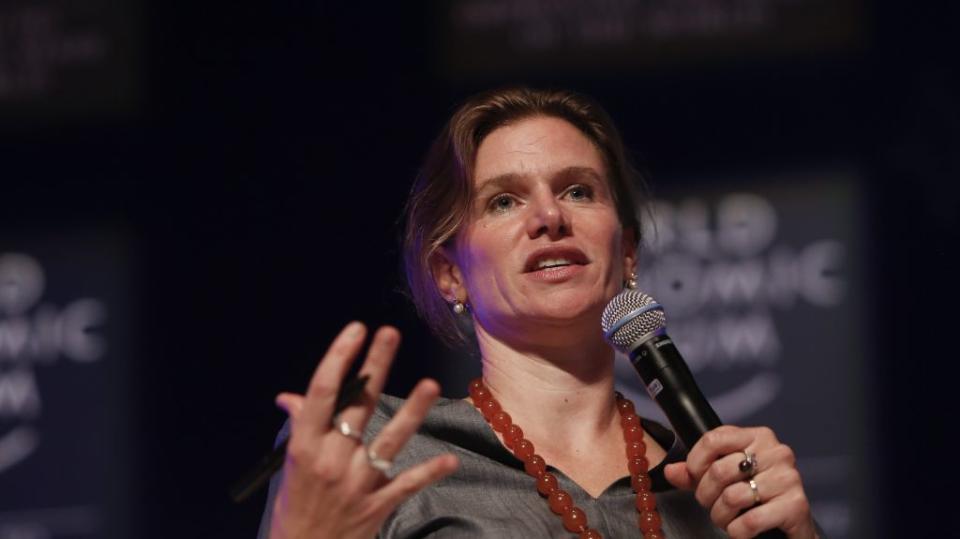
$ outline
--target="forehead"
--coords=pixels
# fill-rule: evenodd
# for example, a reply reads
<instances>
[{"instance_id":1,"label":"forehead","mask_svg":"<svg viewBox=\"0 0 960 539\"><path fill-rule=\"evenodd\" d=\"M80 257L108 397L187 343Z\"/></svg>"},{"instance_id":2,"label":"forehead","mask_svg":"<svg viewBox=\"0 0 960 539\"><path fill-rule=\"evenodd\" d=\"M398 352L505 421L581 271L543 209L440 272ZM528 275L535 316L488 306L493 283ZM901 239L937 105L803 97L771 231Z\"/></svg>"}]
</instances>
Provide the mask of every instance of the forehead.
<instances>
[{"instance_id":1,"label":"forehead","mask_svg":"<svg viewBox=\"0 0 960 539\"><path fill-rule=\"evenodd\" d=\"M601 177L605 177L605 166L599 150L581 131L565 120L546 116L538 116L523 119L495 129L481 141L475 160L474 181L475 186L490 178L506 175L541 176L550 176L558 171L575 167L593 169Z\"/></svg>"}]
</instances>

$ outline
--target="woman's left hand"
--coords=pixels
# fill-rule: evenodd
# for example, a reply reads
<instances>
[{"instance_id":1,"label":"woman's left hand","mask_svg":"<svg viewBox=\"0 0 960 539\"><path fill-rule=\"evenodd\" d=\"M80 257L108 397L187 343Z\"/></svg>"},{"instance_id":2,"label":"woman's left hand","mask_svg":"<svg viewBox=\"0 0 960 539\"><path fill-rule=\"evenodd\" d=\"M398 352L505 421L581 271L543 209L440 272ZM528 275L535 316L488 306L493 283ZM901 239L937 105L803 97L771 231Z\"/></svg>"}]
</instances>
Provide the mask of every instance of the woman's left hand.
<instances>
[{"instance_id":1,"label":"woman's left hand","mask_svg":"<svg viewBox=\"0 0 960 539\"><path fill-rule=\"evenodd\" d=\"M753 537L766 530L781 529L792 539L806 539L818 537L792 449L779 441L772 430L766 427L746 428L725 425L706 433L691 449L686 460L666 466L665 475L668 481L678 488L695 491L696 500L710 512L712 521L734 539ZM741 472L740 465L748 454L756 455L753 471ZM751 478L756 488L751 488Z\"/></svg>"}]
</instances>

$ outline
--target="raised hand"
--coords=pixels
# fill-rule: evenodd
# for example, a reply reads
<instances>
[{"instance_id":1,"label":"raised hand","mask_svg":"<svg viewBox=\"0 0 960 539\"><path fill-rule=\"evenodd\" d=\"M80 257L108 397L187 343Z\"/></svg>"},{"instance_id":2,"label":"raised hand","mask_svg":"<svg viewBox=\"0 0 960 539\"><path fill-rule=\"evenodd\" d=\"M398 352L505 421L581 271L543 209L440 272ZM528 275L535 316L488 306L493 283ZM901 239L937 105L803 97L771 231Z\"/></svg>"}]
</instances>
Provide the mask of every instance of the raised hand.
<instances>
[{"instance_id":1,"label":"raised hand","mask_svg":"<svg viewBox=\"0 0 960 539\"><path fill-rule=\"evenodd\" d=\"M363 346L367 330L360 322L351 322L336 337L315 371L305 395L286 393L278 395L277 404L289 414L291 427L282 481L273 510L270 539L373 538L384 521L400 502L454 471L459 463L454 455L442 455L410 468L390 479L385 473L393 459L417 430L441 390L435 381L423 380L412 391L406 403L368 446L363 445L361 435L384 385L400 340L400 333L393 327L382 327L376 332L359 375L370 375L362 401L347 408L335 418L333 413L338 391L353 361Z\"/></svg>"}]
</instances>

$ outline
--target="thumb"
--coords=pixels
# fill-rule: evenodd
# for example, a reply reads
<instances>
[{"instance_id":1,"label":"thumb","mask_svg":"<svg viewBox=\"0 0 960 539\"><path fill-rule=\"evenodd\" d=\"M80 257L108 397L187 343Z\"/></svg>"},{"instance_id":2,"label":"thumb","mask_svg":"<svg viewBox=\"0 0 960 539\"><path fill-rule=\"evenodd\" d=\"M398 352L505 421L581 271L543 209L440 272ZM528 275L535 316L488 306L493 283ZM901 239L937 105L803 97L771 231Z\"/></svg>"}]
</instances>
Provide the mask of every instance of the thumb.
<instances>
[{"instance_id":1,"label":"thumb","mask_svg":"<svg viewBox=\"0 0 960 539\"><path fill-rule=\"evenodd\" d=\"M677 462L666 465L664 469L664 475L668 482L677 488L683 490L692 490L696 487L696 482L694 478L690 473L685 462Z\"/></svg>"}]
</instances>

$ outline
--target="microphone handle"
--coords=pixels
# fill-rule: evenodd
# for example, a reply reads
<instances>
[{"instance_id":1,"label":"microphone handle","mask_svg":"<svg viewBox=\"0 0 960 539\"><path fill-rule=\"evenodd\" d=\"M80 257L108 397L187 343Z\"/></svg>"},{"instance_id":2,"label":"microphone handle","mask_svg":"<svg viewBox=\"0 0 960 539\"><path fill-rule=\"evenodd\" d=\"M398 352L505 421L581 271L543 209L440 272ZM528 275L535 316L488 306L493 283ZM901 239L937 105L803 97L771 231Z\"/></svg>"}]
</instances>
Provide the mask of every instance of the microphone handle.
<instances>
[{"instance_id":1,"label":"microphone handle","mask_svg":"<svg viewBox=\"0 0 960 539\"><path fill-rule=\"evenodd\" d=\"M707 432L723 424L697 385L691 372L670 338L664 333L653 337L643 342L630 353L629 358L644 384L649 395L653 398L664 413L676 433L687 448L691 448ZM786 539L786 534L781 530L776 529L763 532L756 537L763 539Z\"/></svg>"},{"instance_id":2,"label":"microphone handle","mask_svg":"<svg viewBox=\"0 0 960 539\"><path fill-rule=\"evenodd\" d=\"M722 425L721 421L696 384L692 374L670 338L665 333L646 340L631 352L630 360L646 387L648 393L657 403L666 416L674 430L689 450L706 432Z\"/></svg>"}]
</instances>

